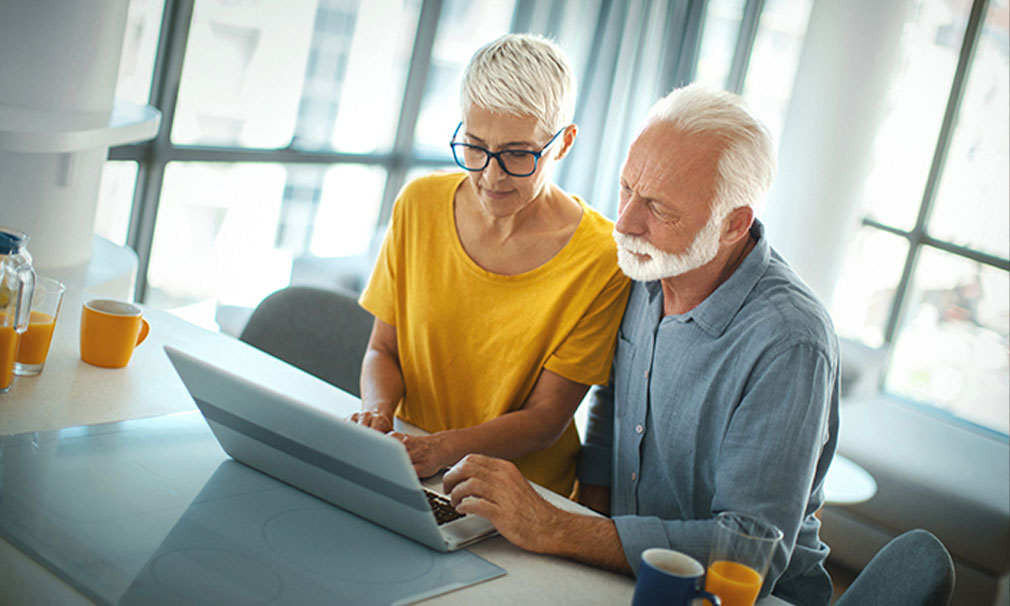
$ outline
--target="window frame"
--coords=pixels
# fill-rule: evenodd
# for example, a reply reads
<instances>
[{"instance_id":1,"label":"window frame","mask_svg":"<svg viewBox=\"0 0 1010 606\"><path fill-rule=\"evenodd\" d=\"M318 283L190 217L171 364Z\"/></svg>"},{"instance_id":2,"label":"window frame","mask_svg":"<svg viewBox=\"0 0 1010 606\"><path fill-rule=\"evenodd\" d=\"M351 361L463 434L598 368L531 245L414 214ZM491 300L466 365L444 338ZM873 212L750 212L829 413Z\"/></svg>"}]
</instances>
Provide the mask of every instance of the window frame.
<instances>
[{"instance_id":1,"label":"window frame","mask_svg":"<svg viewBox=\"0 0 1010 606\"><path fill-rule=\"evenodd\" d=\"M137 161L138 173L131 211L126 245L138 253L138 268L135 291L138 301L144 301L148 287L147 279L156 221L166 166L172 162L238 162L328 165L350 163L385 167L387 174L377 225L387 224L395 196L404 183L407 171L416 166L439 167L447 163L447 158L413 151L413 136L443 2L439 0L423 0L393 147L384 153L354 153L324 150L306 151L294 148L262 149L221 146L176 145L171 139L180 82L195 0L166 0L161 24L153 74L149 103L162 112L162 122L158 135L150 141L110 148L107 161Z\"/></svg>"},{"instance_id":2,"label":"window frame","mask_svg":"<svg viewBox=\"0 0 1010 606\"><path fill-rule=\"evenodd\" d=\"M162 126L156 138L141 143L110 148L107 160L137 162L138 170L126 242L138 255L137 300L144 301L148 289L147 276L165 169L170 162L257 162L326 165L349 163L383 167L387 175L377 218L376 231L388 223L394 199L410 173L418 168L441 168L451 161L451 157L414 149L414 135L444 4L443 0L422 0L401 107L392 147L381 153L351 153L328 150L306 151L289 147L278 149L177 145L170 141L178 93L195 0L165 0L148 102L162 111ZM884 328L883 350L888 352L898 336L909 306L916 268L922 251L927 246L1010 273L1010 260L931 236L928 229L973 61L991 0L973 0L942 122L914 226L905 230L864 215L861 225L902 237L909 246ZM691 0L666 13L670 25L686 32L675 53L667 57L660 79L667 87L693 80L706 15L706 0ZM600 2L585 67L588 75L601 68L614 70L620 31L633 13L628 5ZM746 0L725 88L738 94L743 90L765 0ZM538 19L546 34L557 34L565 7L563 0L552 0L547 9L532 0L516 0L510 31L528 31ZM610 100L582 91L578 98L577 118L590 119L608 110ZM561 182L577 167L566 164L558 175ZM879 388L883 393L889 359L879 375ZM650 3L644 0L636 5L642 14Z\"/></svg>"},{"instance_id":3,"label":"window frame","mask_svg":"<svg viewBox=\"0 0 1010 606\"><path fill-rule=\"evenodd\" d=\"M888 392L886 382L890 369L893 346L900 334L903 323L911 311L911 295L914 288L914 278L922 252L928 247L1010 273L1010 259L998 256L932 236L928 229L958 121L973 61L981 38L990 0L973 0L969 15L937 140L914 225L911 229L903 229L864 215L861 220L862 226L886 232L904 239L908 245L903 267L890 307L884 329L882 350L886 357L879 376L878 389L880 393L920 406L978 430L1006 436L1003 432L979 424L943 410L930 402L914 402L900 395Z\"/></svg>"},{"instance_id":4,"label":"window frame","mask_svg":"<svg viewBox=\"0 0 1010 606\"><path fill-rule=\"evenodd\" d=\"M447 146L444 155L414 149L414 136L444 4L444 0L422 0L401 107L392 147L387 152L353 153L329 150L307 151L294 148L262 149L221 146L177 145L171 140L179 87L195 0L165 0L148 102L162 112L162 122L158 135L150 141L110 148L107 161L136 161L138 171L130 215L126 244L138 254L138 269L135 291L138 301L144 301L148 291L147 279L156 221L166 166L172 162L258 162L325 165L352 163L384 167L387 177L378 212L376 230L380 230L388 223L395 197L406 181L408 173L418 167L436 169L452 163ZM666 10L667 25L685 32L674 53L669 53L660 78L666 88L693 80L705 15L706 0L689 0ZM533 0L516 0L509 31L543 30L549 36L560 30L566 0L550 0L549 10ZM733 59L732 77L726 87L738 92L742 85L764 0L747 0ZM627 4L602 1L595 16L594 40L606 35L607 29L624 24L631 9ZM601 54L617 50L612 46L591 44L586 62L586 72L613 65ZM608 99L591 101L588 94L579 94L577 116L595 113L586 106L591 102L606 109ZM559 181L565 181L571 167L565 165L559 173ZM644 10L651 5L650 0L641 0L635 5Z\"/></svg>"},{"instance_id":5,"label":"window frame","mask_svg":"<svg viewBox=\"0 0 1010 606\"><path fill-rule=\"evenodd\" d=\"M988 10L989 0L973 0L937 142L923 192L914 226L908 231L876 220L867 215L862 218L862 225L887 232L905 239L910 245L884 330L884 341L887 346L894 342L905 314L913 278L920 254L924 247L930 247L998 269L1010 272L1010 259L1001 257L930 236L928 227L943 174L964 96L969 73L982 33L985 16Z\"/></svg>"}]
</instances>

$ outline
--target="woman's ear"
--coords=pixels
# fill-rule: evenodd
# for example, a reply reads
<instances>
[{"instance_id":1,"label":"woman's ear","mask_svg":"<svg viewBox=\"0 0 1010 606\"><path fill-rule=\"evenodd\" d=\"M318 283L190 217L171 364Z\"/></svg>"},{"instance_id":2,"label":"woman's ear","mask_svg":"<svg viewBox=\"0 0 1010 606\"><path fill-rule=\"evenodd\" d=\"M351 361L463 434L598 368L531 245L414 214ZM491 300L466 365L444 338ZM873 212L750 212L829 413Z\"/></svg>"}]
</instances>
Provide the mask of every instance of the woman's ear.
<instances>
[{"instance_id":1,"label":"woman's ear","mask_svg":"<svg viewBox=\"0 0 1010 606\"><path fill-rule=\"evenodd\" d=\"M557 161L566 156L572 147L577 136L578 130L578 126L573 123L566 127L563 133L559 136L562 140L557 154L555 158Z\"/></svg>"}]
</instances>

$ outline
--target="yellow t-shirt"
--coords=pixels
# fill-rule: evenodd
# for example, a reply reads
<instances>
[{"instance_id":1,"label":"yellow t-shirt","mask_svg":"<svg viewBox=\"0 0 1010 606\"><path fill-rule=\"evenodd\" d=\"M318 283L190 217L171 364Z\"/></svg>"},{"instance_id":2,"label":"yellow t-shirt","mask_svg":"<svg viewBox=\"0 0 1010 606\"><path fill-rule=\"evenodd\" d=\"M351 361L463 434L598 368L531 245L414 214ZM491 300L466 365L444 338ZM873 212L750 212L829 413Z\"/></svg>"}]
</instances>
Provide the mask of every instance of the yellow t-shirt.
<instances>
[{"instance_id":1,"label":"yellow t-shirt","mask_svg":"<svg viewBox=\"0 0 1010 606\"><path fill-rule=\"evenodd\" d=\"M453 209L454 194L467 175L456 173L425 176L406 185L394 205L392 220L369 282L359 303L380 320L395 326L405 394L397 409L397 416L430 432L473 426L522 407L543 368L582 384L602 384L608 380L616 337L631 283L618 269L611 222L577 198L584 211L573 237L550 261L528 272L510 276L492 273L478 266L464 251L456 232ZM572 422L553 447L514 460L527 478L566 496L572 492L580 440Z\"/></svg>"}]
</instances>

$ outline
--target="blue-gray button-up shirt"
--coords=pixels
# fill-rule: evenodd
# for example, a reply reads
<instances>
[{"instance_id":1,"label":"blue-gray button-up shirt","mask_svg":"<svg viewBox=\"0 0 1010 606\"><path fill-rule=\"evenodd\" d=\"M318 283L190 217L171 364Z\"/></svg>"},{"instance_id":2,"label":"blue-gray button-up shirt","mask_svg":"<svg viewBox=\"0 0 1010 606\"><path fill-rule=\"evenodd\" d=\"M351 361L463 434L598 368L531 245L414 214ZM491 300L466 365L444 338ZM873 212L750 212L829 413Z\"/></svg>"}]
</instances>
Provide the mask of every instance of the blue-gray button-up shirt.
<instances>
[{"instance_id":1,"label":"blue-gray button-up shirt","mask_svg":"<svg viewBox=\"0 0 1010 606\"><path fill-rule=\"evenodd\" d=\"M733 274L697 307L681 315L663 316L663 295L659 282L634 283L621 327L610 385L594 390L578 476L583 483L611 486L611 510L628 562L637 573L642 551L655 546L677 549L707 564L716 513L729 510L747 512L770 521L783 531L785 538L773 558L761 596L772 593L795 604L829 604L831 581L822 564L829 550L818 538L819 521L813 515L823 502L822 484L836 446L838 415L838 345L828 313L813 293L769 245L757 220L750 231L757 244Z\"/></svg>"}]
</instances>

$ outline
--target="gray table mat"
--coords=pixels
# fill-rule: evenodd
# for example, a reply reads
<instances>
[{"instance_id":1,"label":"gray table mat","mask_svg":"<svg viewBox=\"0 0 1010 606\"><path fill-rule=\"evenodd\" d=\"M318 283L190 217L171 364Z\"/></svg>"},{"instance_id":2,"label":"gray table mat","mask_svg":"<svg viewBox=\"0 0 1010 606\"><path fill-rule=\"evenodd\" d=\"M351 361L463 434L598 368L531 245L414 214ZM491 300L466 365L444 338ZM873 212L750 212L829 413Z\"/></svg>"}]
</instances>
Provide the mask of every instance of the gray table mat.
<instances>
[{"instance_id":1,"label":"gray table mat","mask_svg":"<svg viewBox=\"0 0 1010 606\"><path fill-rule=\"evenodd\" d=\"M0 441L0 535L96 602L111 604L404 604L501 576L506 571L469 552L438 553L234 461L221 450L200 415L194 412L148 419L2 437Z\"/></svg>"}]
</instances>

